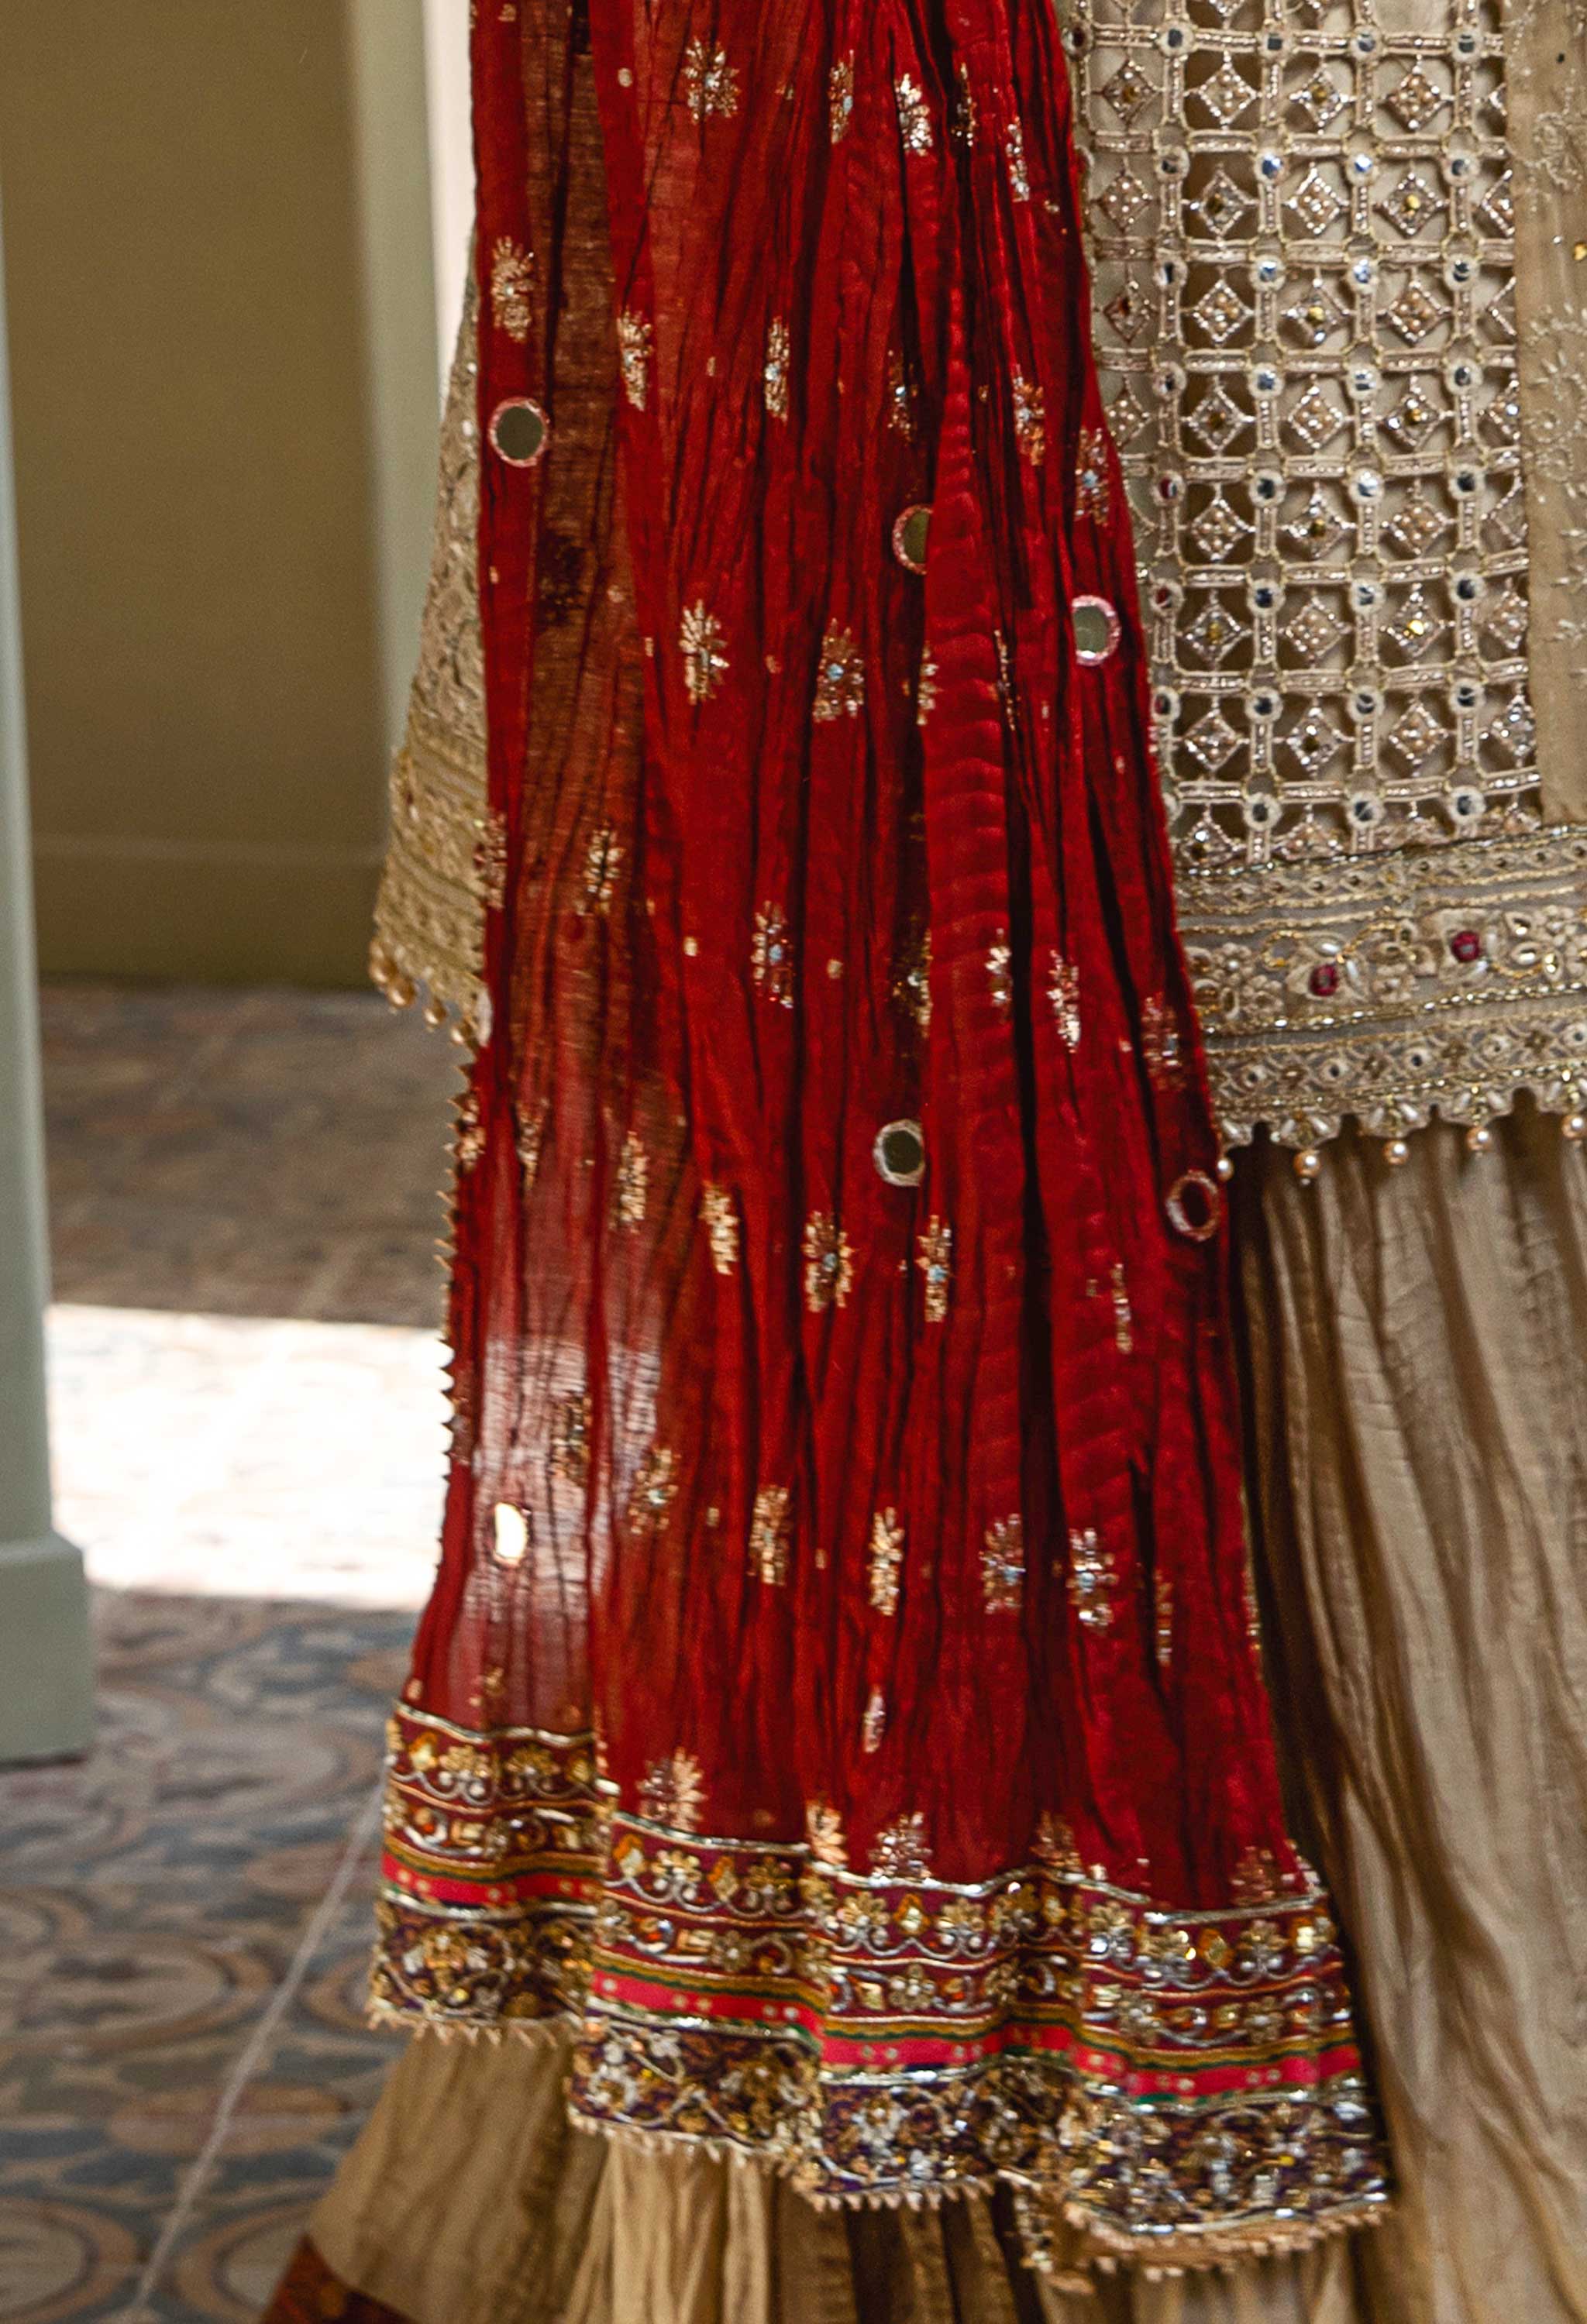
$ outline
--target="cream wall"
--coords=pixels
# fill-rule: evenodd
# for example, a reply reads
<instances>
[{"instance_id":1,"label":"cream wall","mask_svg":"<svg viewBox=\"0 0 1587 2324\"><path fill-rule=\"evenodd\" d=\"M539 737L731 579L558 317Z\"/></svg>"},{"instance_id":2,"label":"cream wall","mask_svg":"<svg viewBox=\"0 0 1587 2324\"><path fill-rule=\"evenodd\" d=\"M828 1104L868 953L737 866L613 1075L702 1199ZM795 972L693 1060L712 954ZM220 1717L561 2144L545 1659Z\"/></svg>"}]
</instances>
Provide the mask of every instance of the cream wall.
<instances>
[{"instance_id":1,"label":"cream wall","mask_svg":"<svg viewBox=\"0 0 1587 2324\"><path fill-rule=\"evenodd\" d=\"M420 0L0 0L0 163L9 282L22 591L41 954L47 970L340 982L360 978L383 818L384 767L416 635L433 478L437 352Z\"/></svg>"},{"instance_id":2,"label":"cream wall","mask_svg":"<svg viewBox=\"0 0 1587 2324\"><path fill-rule=\"evenodd\" d=\"M475 209L475 177L472 136L468 0L424 0L431 187L440 383L443 393L462 314Z\"/></svg>"}]
</instances>

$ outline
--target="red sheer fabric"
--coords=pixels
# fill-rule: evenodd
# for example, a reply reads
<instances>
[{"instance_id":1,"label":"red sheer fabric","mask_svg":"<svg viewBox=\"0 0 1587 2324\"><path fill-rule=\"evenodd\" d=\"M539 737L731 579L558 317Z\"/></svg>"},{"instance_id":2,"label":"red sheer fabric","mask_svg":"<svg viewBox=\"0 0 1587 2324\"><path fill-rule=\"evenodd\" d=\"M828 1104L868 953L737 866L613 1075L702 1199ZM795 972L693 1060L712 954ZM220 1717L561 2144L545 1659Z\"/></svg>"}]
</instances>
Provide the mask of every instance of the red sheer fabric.
<instances>
[{"instance_id":1,"label":"red sheer fabric","mask_svg":"<svg viewBox=\"0 0 1587 2324\"><path fill-rule=\"evenodd\" d=\"M1216 1157L1148 749L1128 522L1093 371L1065 75L1045 0L478 2L481 579L490 729L489 1034L475 1059L459 1142L455 1284L456 1443L441 1572L396 1723L378 2007L448 2024L580 2023L572 2105L594 2126L699 2139L777 2163L822 2200L915 2200L1011 2177L1119 2250L1213 2258L1370 2214L1383 2187L1326 1911L1283 1831L1243 1549Z\"/></svg>"}]
</instances>

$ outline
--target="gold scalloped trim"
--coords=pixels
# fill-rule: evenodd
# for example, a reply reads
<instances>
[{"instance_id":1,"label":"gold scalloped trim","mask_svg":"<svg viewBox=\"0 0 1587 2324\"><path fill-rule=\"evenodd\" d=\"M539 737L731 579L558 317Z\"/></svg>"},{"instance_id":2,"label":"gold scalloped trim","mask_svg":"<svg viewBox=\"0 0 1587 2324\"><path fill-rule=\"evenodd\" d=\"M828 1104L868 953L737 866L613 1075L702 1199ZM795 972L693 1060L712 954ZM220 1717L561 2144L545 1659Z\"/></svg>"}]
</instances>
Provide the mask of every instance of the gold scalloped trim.
<instances>
[{"instance_id":1,"label":"gold scalloped trim","mask_svg":"<svg viewBox=\"0 0 1587 2324\"><path fill-rule=\"evenodd\" d=\"M1024 2263L1062 2288L1066 2275L1075 2290L1084 2285L1076 2267L1110 2273L1127 2265L1152 2282L1299 2253L1338 2236L1376 2227L1391 2209L1386 2197L1302 2222L1270 2221L1246 2228L1215 2228L1187 2234L1133 2237L1099 2227L1093 2216L1050 2188L1014 2173L992 2173L952 2186L834 2195L797 2190L813 2209L827 2212L908 2209L918 2214L939 2211L946 2203L992 2197L1000 2182L1015 2190ZM751 2152L720 2137L649 2129L591 2117L569 2104L567 2116L574 2130L641 2154L657 2155L685 2148L723 2164L785 2180L797 2180L800 2158ZM371 2024L383 2031L404 2027L413 2039L554 2047L578 2031L581 2020L569 2016L489 2024L415 2019L376 2003L367 2011ZM1083 2240L1080 2251L1059 2254L1054 2229L1038 2214L1046 2206Z\"/></svg>"},{"instance_id":2,"label":"gold scalloped trim","mask_svg":"<svg viewBox=\"0 0 1587 2324\"><path fill-rule=\"evenodd\" d=\"M1587 1100L1587 829L1550 825L1522 834L1352 859L1340 864L1192 875L1180 882L1181 923L1204 1033L1215 1106L1227 1143L1245 1144L1263 1124L1280 1145L1311 1148L1333 1137L1352 1115L1369 1134L1394 1139L1442 1118L1477 1128L1508 1112L1524 1090L1547 1112L1572 1114Z\"/></svg>"}]
</instances>

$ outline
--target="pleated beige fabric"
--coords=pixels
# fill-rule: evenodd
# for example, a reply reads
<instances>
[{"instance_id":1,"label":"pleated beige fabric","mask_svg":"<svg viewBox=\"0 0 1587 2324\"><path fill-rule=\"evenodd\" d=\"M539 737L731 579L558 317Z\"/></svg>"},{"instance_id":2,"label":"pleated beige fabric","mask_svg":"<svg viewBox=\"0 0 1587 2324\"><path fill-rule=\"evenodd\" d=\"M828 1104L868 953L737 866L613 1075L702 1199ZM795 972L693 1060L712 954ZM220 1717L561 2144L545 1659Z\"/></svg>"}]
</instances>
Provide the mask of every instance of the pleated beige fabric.
<instances>
[{"instance_id":1,"label":"pleated beige fabric","mask_svg":"<svg viewBox=\"0 0 1587 2324\"><path fill-rule=\"evenodd\" d=\"M1126 2274L1042 2276L1025 2265L1004 2204L957 2201L935 2210L820 2211L761 2171L684 2153L644 2153L570 2131L561 2113L565 2042L473 2048L420 2039L401 2060L355 2151L313 2218L312 2241L341 2282L417 2324L1355 2324L1354 2262L1347 2241L1231 2273L1148 2282Z\"/></svg>"},{"instance_id":2,"label":"pleated beige fabric","mask_svg":"<svg viewBox=\"0 0 1587 2324\"><path fill-rule=\"evenodd\" d=\"M357 2149L314 2218L313 2240L344 2282L419 2324L1587 2324L1587 1153L1526 1107L1475 1157L1453 1128L1421 1133L1397 1170L1376 1144L1346 1133L1307 1186L1284 1154L1264 1147L1241 1157L1234 1186L1258 1515L1277 1702L1297 1802L1351 1928L1402 2190L1395 2215L1375 2233L1235 2273L1160 2282L1085 2273L1083 2253L1061 2249L1056 2279L1027 2268L1002 2205L956 2203L937 2213L817 2213L776 2181L703 2156L641 2154L570 2133L561 2115L562 2044L477 2048L419 2042L401 2061Z\"/></svg>"},{"instance_id":3,"label":"pleated beige fabric","mask_svg":"<svg viewBox=\"0 0 1587 2324\"><path fill-rule=\"evenodd\" d=\"M1349 1133L1333 1143L1310 1186L1271 1148L1247 1157L1237 1186L1258 1497L1276 1614L1269 1628L1278 1717L1319 1833L1320 1852L1352 1937L1401 2190L1396 2216L1366 2246L1371 2324L1577 2324L1587 2316L1587 1153L1524 1103L1480 1157L1448 1126L1420 1133L1396 1171L1377 1145Z\"/></svg>"}]
</instances>

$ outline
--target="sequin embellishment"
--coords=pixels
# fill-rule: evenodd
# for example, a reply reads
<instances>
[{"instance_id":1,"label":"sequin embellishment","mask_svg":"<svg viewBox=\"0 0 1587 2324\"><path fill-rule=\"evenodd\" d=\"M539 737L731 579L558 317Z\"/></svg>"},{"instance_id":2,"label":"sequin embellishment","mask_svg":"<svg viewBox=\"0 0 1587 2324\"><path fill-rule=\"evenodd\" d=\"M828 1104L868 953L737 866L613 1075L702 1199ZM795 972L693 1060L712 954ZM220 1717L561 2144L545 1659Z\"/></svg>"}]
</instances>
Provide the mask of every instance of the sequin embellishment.
<instances>
[{"instance_id":1,"label":"sequin embellishment","mask_svg":"<svg viewBox=\"0 0 1587 2324\"><path fill-rule=\"evenodd\" d=\"M784 1586L789 1577L789 1488L780 1486L762 1488L754 1502L750 1536L751 1567L763 1583L772 1586Z\"/></svg>"},{"instance_id":2,"label":"sequin embellishment","mask_svg":"<svg viewBox=\"0 0 1587 2324\"><path fill-rule=\"evenodd\" d=\"M1015 435L1022 455L1034 465L1039 465L1045 457L1046 446L1044 391L1016 372L1012 383Z\"/></svg>"},{"instance_id":3,"label":"sequin embellishment","mask_svg":"<svg viewBox=\"0 0 1587 2324\"><path fill-rule=\"evenodd\" d=\"M680 647L684 659L685 682L690 699L698 706L715 696L730 665L721 625L702 602L684 610L680 628Z\"/></svg>"},{"instance_id":4,"label":"sequin embellishment","mask_svg":"<svg viewBox=\"0 0 1587 2324\"><path fill-rule=\"evenodd\" d=\"M1069 1564L1066 1591L1080 1624L1087 1629L1103 1629L1112 1626L1114 1611L1110 1594L1114 1580L1113 1556L1102 1546L1095 1529L1072 1529L1069 1538Z\"/></svg>"},{"instance_id":5,"label":"sequin embellishment","mask_svg":"<svg viewBox=\"0 0 1587 2324\"><path fill-rule=\"evenodd\" d=\"M617 1173L614 1213L617 1225L630 1229L641 1225L648 1211L649 1158L639 1134L631 1131L624 1140Z\"/></svg>"},{"instance_id":6,"label":"sequin embellishment","mask_svg":"<svg viewBox=\"0 0 1587 2324\"><path fill-rule=\"evenodd\" d=\"M678 1490L677 1455L669 1448L656 1444L648 1451L641 1464L626 1507L630 1529L641 1538L656 1536L665 1525Z\"/></svg>"},{"instance_id":7,"label":"sequin embellishment","mask_svg":"<svg viewBox=\"0 0 1587 2324\"><path fill-rule=\"evenodd\" d=\"M850 632L835 624L829 626L823 640L812 715L818 723L829 723L844 716L858 717L865 701L865 678L863 658Z\"/></svg>"},{"instance_id":8,"label":"sequin embellishment","mask_svg":"<svg viewBox=\"0 0 1587 2324\"><path fill-rule=\"evenodd\" d=\"M918 1240L918 1264L924 1278L924 1305L926 1321L935 1323L946 1321L951 1296L953 1235L947 1222L935 1216Z\"/></svg>"},{"instance_id":9,"label":"sequin embellishment","mask_svg":"<svg viewBox=\"0 0 1587 2324\"><path fill-rule=\"evenodd\" d=\"M646 410L650 365L653 343L652 327L648 319L629 309L618 315L616 325L621 374L626 397L632 407L641 411Z\"/></svg>"},{"instance_id":10,"label":"sequin embellishment","mask_svg":"<svg viewBox=\"0 0 1587 2324\"><path fill-rule=\"evenodd\" d=\"M897 1510L890 1508L875 1513L871 1530L868 1563L869 1602L876 1611L890 1618L897 1614L900 1600L900 1586L905 1545L904 1530Z\"/></svg>"},{"instance_id":11,"label":"sequin embellishment","mask_svg":"<svg viewBox=\"0 0 1587 2324\"><path fill-rule=\"evenodd\" d=\"M1025 1547L1022 1518L1018 1514L990 1526L985 1533L981 1561L983 1601L989 1612L1018 1612L1022 1606L1025 1577Z\"/></svg>"},{"instance_id":12,"label":"sequin embellishment","mask_svg":"<svg viewBox=\"0 0 1587 2324\"><path fill-rule=\"evenodd\" d=\"M752 942L752 973L755 984L766 999L787 1008L793 1007L792 981L793 953L788 926L782 912L774 905L767 904L757 909Z\"/></svg>"},{"instance_id":13,"label":"sequin embellishment","mask_svg":"<svg viewBox=\"0 0 1587 2324\"><path fill-rule=\"evenodd\" d=\"M780 421L788 420L789 405L790 332L787 321L781 318L775 318L769 323L763 367L764 405L769 417Z\"/></svg>"},{"instance_id":14,"label":"sequin embellishment","mask_svg":"<svg viewBox=\"0 0 1587 2324\"><path fill-rule=\"evenodd\" d=\"M1047 992L1060 1039L1071 1054L1078 1048L1082 1032L1080 1007L1080 973L1077 966L1054 952Z\"/></svg>"},{"instance_id":15,"label":"sequin embellishment","mask_svg":"<svg viewBox=\"0 0 1587 2324\"><path fill-rule=\"evenodd\" d=\"M934 143L931 117L923 91L911 77L905 75L896 81L896 97L900 134L905 152L915 156L924 156L932 152Z\"/></svg>"},{"instance_id":16,"label":"sequin embellishment","mask_svg":"<svg viewBox=\"0 0 1587 2324\"><path fill-rule=\"evenodd\" d=\"M691 41L685 57L684 82L688 110L697 123L715 115L731 119L737 112L739 101L739 77L722 48L711 49L702 38Z\"/></svg>"},{"instance_id":17,"label":"sequin embellishment","mask_svg":"<svg viewBox=\"0 0 1587 2324\"><path fill-rule=\"evenodd\" d=\"M494 245L490 278L491 310L496 325L512 340L521 344L528 339L531 323L531 296L533 276L533 260L531 252L509 237L500 237Z\"/></svg>"},{"instance_id":18,"label":"sequin embellishment","mask_svg":"<svg viewBox=\"0 0 1587 2324\"><path fill-rule=\"evenodd\" d=\"M853 1284L852 1248L831 1214L817 1211L807 1220L802 1246L805 1261L805 1298L809 1313L817 1314L845 1305Z\"/></svg>"},{"instance_id":19,"label":"sequin embellishment","mask_svg":"<svg viewBox=\"0 0 1587 2324\"><path fill-rule=\"evenodd\" d=\"M706 1795L704 1774L698 1760L680 1748L650 1766L638 1790L641 1811L649 1820L680 1831L692 1832L699 1831Z\"/></svg>"},{"instance_id":20,"label":"sequin embellishment","mask_svg":"<svg viewBox=\"0 0 1587 2324\"><path fill-rule=\"evenodd\" d=\"M723 1277L733 1275L738 1265L740 1250L738 1220L732 1196L725 1187L708 1182L701 1190L700 1216L706 1231L715 1272Z\"/></svg>"}]
</instances>

